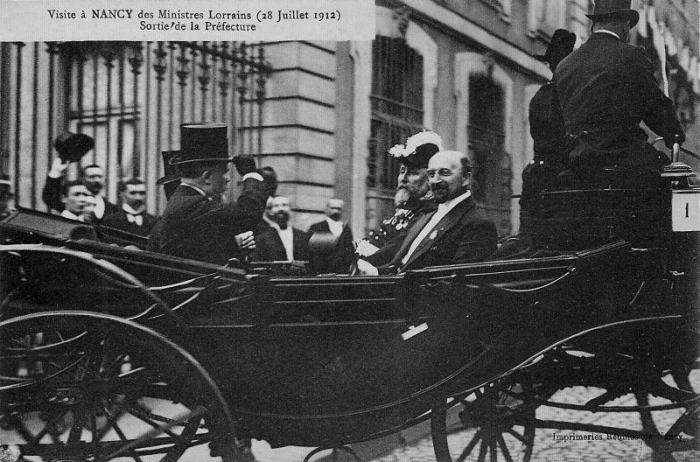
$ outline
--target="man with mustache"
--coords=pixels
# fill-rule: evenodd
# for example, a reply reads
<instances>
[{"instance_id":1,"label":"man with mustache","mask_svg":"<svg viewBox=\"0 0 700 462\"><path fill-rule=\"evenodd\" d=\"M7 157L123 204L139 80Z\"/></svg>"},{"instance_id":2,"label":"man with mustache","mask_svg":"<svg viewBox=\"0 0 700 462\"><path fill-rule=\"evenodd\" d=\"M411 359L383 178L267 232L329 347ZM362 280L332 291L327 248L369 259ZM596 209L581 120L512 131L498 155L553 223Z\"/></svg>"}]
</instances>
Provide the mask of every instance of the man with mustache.
<instances>
[{"instance_id":1,"label":"man with mustache","mask_svg":"<svg viewBox=\"0 0 700 462\"><path fill-rule=\"evenodd\" d=\"M126 231L135 234L143 236L148 236L157 220L154 216L146 212L146 186L144 182L138 179L130 179L119 184L121 205L121 209L114 213L105 216L101 223L102 225Z\"/></svg>"},{"instance_id":2,"label":"man with mustache","mask_svg":"<svg viewBox=\"0 0 700 462\"><path fill-rule=\"evenodd\" d=\"M284 196L275 196L269 200L269 204L264 217L269 225L265 230L255 236L256 248L252 260L257 261L309 261L309 249L308 245L310 234L294 227L289 224L291 211L290 200Z\"/></svg>"},{"instance_id":3,"label":"man with mustache","mask_svg":"<svg viewBox=\"0 0 700 462\"><path fill-rule=\"evenodd\" d=\"M371 275L401 273L407 270L441 265L474 262L484 260L494 253L497 247L497 232L494 224L475 203L470 191L472 179L472 167L470 159L466 154L455 151L440 151L431 158L428 165L428 173L430 188L438 205L437 210L420 218L410 229L398 252L389 264L376 267L364 260L358 260L358 271L364 275Z\"/></svg>"},{"instance_id":4,"label":"man with mustache","mask_svg":"<svg viewBox=\"0 0 700 462\"><path fill-rule=\"evenodd\" d=\"M371 231L368 237L358 242L356 253L375 267L389 263L400 248L412 224L423 215L434 211L437 207L430 190L427 173L428 161L436 153L442 150L442 139L437 133L430 131L423 131L408 138L405 147L399 144L389 149L389 154L401 163L397 180L397 191L394 199L396 208L393 216L384 220L379 229Z\"/></svg>"}]
</instances>

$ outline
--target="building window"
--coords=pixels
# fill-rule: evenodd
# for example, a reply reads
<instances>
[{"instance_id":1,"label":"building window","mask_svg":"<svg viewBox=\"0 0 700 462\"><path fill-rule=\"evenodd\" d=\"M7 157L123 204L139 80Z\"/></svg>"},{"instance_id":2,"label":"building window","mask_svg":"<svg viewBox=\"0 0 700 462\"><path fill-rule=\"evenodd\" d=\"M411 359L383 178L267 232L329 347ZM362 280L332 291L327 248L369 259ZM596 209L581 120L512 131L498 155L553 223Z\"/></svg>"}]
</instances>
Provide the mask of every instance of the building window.
<instances>
[{"instance_id":1,"label":"building window","mask_svg":"<svg viewBox=\"0 0 700 462\"><path fill-rule=\"evenodd\" d=\"M423 57L407 45L404 39L377 36L373 43L373 53L372 90L370 95L372 116L371 123L371 137L369 149L367 187L377 189L378 193L392 196L397 185L398 162L386 154L393 145L405 143L407 137L421 130L423 126Z\"/></svg>"},{"instance_id":2,"label":"building window","mask_svg":"<svg viewBox=\"0 0 700 462\"><path fill-rule=\"evenodd\" d=\"M529 32L531 36L542 35L546 37L551 37L556 29L565 27L566 21L566 14L567 2L560 0L529 0Z\"/></svg>"},{"instance_id":3,"label":"building window","mask_svg":"<svg viewBox=\"0 0 700 462\"><path fill-rule=\"evenodd\" d=\"M511 183L512 177L510 164L511 160L505 149L506 134L505 129L505 97L503 89L487 75L474 74L469 77L469 119L467 127L468 133L468 149L473 161L472 192L476 201L482 204L491 218L496 222L500 235L510 234L510 217Z\"/></svg>"},{"instance_id":4,"label":"building window","mask_svg":"<svg viewBox=\"0 0 700 462\"><path fill-rule=\"evenodd\" d=\"M512 0L481 0L498 11L500 18L506 21L510 20L512 5Z\"/></svg>"}]
</instances>

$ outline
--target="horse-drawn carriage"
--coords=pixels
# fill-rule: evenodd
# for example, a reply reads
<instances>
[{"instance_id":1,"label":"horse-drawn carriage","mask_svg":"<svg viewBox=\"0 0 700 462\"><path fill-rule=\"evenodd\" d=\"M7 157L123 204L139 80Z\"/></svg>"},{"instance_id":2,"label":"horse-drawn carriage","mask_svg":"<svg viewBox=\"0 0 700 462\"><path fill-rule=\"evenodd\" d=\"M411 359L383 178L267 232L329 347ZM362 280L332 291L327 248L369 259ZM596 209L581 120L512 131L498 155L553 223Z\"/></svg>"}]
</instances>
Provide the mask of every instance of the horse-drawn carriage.
<instances>
[{"instance_id":1,"label":"horse-drawn carriage","mask_svg":"<svg viewBox=\"0 0 700 462\"><path fill-rule=\"evenodd\" d=\"M122 246L129 240L105 230L34 211L19 210L0 224L0 440L6 453L26 461L203 460L211 456L230 461L249 460L246 444L248 438L265 439L273 446L296 445L332 448L389 434L430 419L437 461L452 461L447 435L461 424L478 428L457 452L480 460L530 460L536 427L588 430L644 439L660 457L670 459L675 451L698 449L699 397L688 380L698 356L697 292L700 189L691 187L683 170L667 173L668 191L601 190L542 193L538 213L523 219L529 247L504 245L500 256L487 262L427 268L392 276L368 277L341 275L289 276L220 267ZM534 410L543 405L599 412L638 412L642 429L605 427L566 422L538 421ZM550 399L556 391L576 385L595 387L600 393L585 405L570 405ZM656 410L680 409L672 427L660 429L654 421ZM635 405L618 405L618 397L635 395Z\"/></svg>"}]
</instances>

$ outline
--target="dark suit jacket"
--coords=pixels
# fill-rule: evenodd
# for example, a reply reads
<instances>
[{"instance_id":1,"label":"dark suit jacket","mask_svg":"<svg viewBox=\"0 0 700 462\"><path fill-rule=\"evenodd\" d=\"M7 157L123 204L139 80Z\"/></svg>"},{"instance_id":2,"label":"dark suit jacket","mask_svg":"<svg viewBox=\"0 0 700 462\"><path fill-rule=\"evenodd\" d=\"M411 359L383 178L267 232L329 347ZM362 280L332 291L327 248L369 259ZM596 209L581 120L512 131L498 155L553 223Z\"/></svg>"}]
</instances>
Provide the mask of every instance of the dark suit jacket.
<instances>
[{"instance_id":1,"label":"dark suit jacket","mask_svg":"<svg viewBox=\"0 0 700 462\"><path fill-rule=\"evenodd\" d=\"M346 223L339 237L334 251L329 255L311 255L311 261L316 273L346 273L351 265L354 261L354 248L352 231ZM308 231L313 234L316 233L330 234L331 232L326 220L312 224Z\"/></svg>"},{"instance_id":2,"label":"dark suit jacket","mask_svg":"<svg viewBox=\"0 0 700 462\"><path fill-rule=\"evenodd\" d=\"M564 152L566 134L562 115L554 84L548 83L541 87L534 95L529 106L529 113L530 133L534 143L534 158L535 162L543 161L554 166L561 166Z\"/></svg>"},{"instance_id":3,"label":"dark suit jacket","mask_svg":"<svg viewBox=\"0 0 700 462\"><path fill-rule=\"evenodd\" d=\"M385 233L391 237L385 241L376 253L364 259L376 267L390 263L401 247L411 227L423 216L427 214L431 214L437 209L437 205L434 200L430 200L420 201L411 207L411 211L413 215L407 223L403 223L401 229L393 228L395 230ZM380 228L379 232L383 232L384 224ZM369 243L374 243L371 238Z\"/></svg>"},{"instance_id":4,"label":"dark suit jacket","mask_svg":"<svg viewBox=\"0 0 700 462\"><path fill-rule=\"evenodd\" d=\"M224 203L202 195L197 191L184 185L180 185L168 202L157 231L153 232L149 239L149 249L176 256L223 265L231 258L240 258L241 254L235 242L234 236L243 232L254 230L262 216L267 195L262 182L254 179L247 179L244 183L243 192L236 203Z\"/></svg>"},{"instance_id":5,"label":"dark suit jacket","mask_svg":"<svg viewBox=\"0 0 700 462\"><path fill-rule=\"evenodd\" d=\"M618 149L626 147L632 143L647 140L647 135L639 125L642 120L652 131L668 140L673 140L674 135L683 133L671 100L664 95L655 78L653 65L643 48L627 44L607 33L594 33L585 44L565 58L556 68L554 79L567 133L577 136L584 131L589 131L592 145L598 148Z\"/></svg>"},{"instance_id":6,"label":"dark suit jacket","mask_svg":"<svg viewBox=\"0 0 700 462\"><path fill-rule=\"evenodd\" d=\"M110 214L106 213L101 222L102 225L118 229L142 236L148 236L153 228L157 220L155 216L144 212L142 215L143 219L143 223L140 227L134 223L130 223L127 218L127 214L122 208L118 212Z\"/></svg>"},{"instance_id":7,"label":"dark suit jacket","mask_svg":"<svg viewBox=\"0 0 700 462\"><path fill-rule=\"evenodd\" d=\"M287 261L286 251L277 230L269 226L266 231L257 234L255 238L256 248L253 257L253 261ZM309 244L310 233L305 232L296 228L292 228L293 234L293 260L309 261Z\"/></svg>"},{"instance_id":8,"label":"dark suit jacket","mask_svg":"<svg viewBox=\"0 0 700 462\"><path fill-rule=\"evenodd\" d=\"M433 266L481 261L486 259L497 250L497 233L494 223L477 207L473 198L469 197L454 207L435 227L414 252L406 264L402 265L401 261L407 253L413 241L433 216L435 212L422 216L410 229L401 247L391 262L387 265L378 267L380 274L387 274L397 270L418 269Z\"/></svg>"},{"instance_id":9,"label":"dark suit jacket","mask_svg":"<svg viewBox=\"0 0 700 462\"><path fill-rule=\"evenodd\" d=\"M47 176L46 182L42 191L42 199L49 208L61 212L66 208L61 200L61 189L64 178L52 178ZM110 202L103 198L105 203L105 212L102 219L109 215L119 212L120 209L117 205Z\"/></svg>"}]
</instances>

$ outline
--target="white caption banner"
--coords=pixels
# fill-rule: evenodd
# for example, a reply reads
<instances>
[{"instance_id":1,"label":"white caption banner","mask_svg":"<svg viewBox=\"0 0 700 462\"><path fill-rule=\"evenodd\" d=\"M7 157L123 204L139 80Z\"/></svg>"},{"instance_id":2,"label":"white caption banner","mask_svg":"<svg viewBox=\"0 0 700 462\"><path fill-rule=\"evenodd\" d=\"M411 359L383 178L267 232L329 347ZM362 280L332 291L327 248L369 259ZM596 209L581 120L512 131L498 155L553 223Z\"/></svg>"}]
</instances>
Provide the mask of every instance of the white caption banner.
<instances>
[{"instance_id":1,"label":"white caption banner","mask_svg":"<svg viewBox=\"0 0 700 462\"><path fill-rule=\"evenodd\" d=\"M149 40L264 41L287 40L373 40L375 33L374 0L189 0L185 1L155 0L2 0L0 11L0 41L18 41Z\"/></svg>"}]
</instances>

